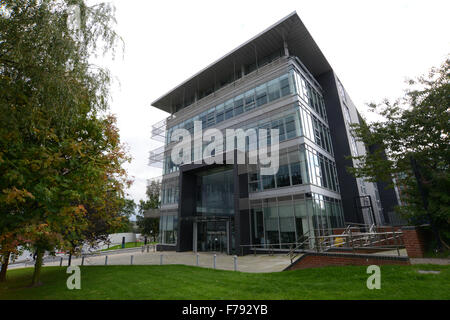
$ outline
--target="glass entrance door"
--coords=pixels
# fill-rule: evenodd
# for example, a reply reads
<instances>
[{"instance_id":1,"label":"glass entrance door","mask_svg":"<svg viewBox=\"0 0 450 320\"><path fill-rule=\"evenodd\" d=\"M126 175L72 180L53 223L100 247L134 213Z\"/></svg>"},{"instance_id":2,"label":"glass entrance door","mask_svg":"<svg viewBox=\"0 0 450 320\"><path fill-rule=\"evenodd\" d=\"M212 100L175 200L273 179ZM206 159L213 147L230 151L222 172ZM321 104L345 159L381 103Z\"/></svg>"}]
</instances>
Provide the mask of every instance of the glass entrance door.
<instances>
[{"instance_id":1,"label":"glass entrance door","mask_svg":"<svg viewBox=\"0 0 450 320\"><path fill-rule=\"evenodd\" d=\"M228 253L228 242L227 221L204 221L200 222L197 222L197 251L206 251L215 252Z\"/></svg>"}]
</instances>

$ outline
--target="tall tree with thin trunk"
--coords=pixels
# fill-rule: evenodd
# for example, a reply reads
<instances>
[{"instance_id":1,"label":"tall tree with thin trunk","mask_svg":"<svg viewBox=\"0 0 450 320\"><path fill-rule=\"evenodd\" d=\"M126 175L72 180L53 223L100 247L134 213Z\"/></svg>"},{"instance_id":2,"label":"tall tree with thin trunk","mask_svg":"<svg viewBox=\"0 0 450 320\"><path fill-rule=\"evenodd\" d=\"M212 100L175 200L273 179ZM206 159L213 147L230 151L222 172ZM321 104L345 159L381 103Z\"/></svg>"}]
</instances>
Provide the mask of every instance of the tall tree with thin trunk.
<instances>
[{"instance_id":1,"label":"tall tree with thin trunk","mask_svg":"<svg viewBox=\"0 0 450 320\"><path fill-rule=\"evenodd\" d=\"M121 164L130 160L121 144L115 117L108 115L110 75L108 71L92 64L90 58L99 52L114 52L119 38L113 29L115 23L114 8L104 3L89 7L83 0L11 0L0 2L0 215L0 251L5 256L19 245L25 245L34 249L37 253L33 285L39 284L41 264L45 251L71 248L71 240L80 238L89 227L88 208L95 208L107 224L113 226L121 221L117 217L117 202L124 198L124 189L129 182Z\"/></svg>"}]
</instances>

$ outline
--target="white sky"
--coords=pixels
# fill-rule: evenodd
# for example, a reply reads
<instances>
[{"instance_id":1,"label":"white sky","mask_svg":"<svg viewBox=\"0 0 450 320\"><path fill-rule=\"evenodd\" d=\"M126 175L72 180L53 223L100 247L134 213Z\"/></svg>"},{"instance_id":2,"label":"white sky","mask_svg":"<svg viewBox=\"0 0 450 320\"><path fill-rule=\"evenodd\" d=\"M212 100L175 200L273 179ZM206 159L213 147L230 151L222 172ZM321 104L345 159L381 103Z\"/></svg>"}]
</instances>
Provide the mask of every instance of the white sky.
<instances>
[{"instance_id":1,"label":"white sky","mask_svg":"<svg viewBox=\"0 0 450 320\"><path fill-rule=\"evenodd\" d=\"M450 28L450 1L417 1L413 0L367 1L333 0L297 1L236 1L232 0L182 1L118 0L112 1L116 6L117 29L125 43L125 55L113 61L104 62L121 84L112 87L112 110L117 116L122 141L128 144L133 161L127 167L129 174L135 181L128 194L137 202L145 197L146 178L161 176L161 169L148 167L148 151L163 144L151 140L151 126L169 115L152 107L150 103L211 63L295 10L298 14L337 74L359 111L370 119L365 104L372 101L379 102L386 97L391 98L400 97L405 87L404 80L427 72L431 66L439 66L450 52L449 32Z\"/></svg>"}]
</instances>

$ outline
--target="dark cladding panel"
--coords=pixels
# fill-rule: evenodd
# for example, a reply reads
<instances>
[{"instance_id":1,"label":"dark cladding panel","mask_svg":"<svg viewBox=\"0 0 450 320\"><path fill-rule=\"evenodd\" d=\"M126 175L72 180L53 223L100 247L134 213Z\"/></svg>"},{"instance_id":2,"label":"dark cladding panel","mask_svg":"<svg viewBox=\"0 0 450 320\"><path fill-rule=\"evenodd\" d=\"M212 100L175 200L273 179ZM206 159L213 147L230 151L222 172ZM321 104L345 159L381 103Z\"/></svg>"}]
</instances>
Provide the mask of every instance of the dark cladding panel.
<instances>
[{"instance_id":1,"label":"dark cladding panel","mask_svg":"<svg viewBox=\"0 0 450 320\"><path fill-rule=\"evenodd\" d=\"M333 146L337 172L338 176L345 221L347 222L364 223L362 215L357 210L355 203L355 198L359 193L356 179L345 169L352 166L352 160L345 158L351 155L350 147L349 143L344 119L340 102L336 80L333 71L329 71L316 78L323 89L324 98L332 142Z\"/></svg>"},{"instance_id":2,"label":"dark cladding panel","mask_svg":"<svg viewBox=\"0 0 450 320\"><path fill-rule=\"evenodd\" d=\"M192 250L193 240L193 221L188 217L192 217L195 211L196 201L195 189L196 181L196 177L186 172L180 171L180 194L178 210L178 228L177 247L177 251L188 251Z\"/></svg>"}]
</instances>

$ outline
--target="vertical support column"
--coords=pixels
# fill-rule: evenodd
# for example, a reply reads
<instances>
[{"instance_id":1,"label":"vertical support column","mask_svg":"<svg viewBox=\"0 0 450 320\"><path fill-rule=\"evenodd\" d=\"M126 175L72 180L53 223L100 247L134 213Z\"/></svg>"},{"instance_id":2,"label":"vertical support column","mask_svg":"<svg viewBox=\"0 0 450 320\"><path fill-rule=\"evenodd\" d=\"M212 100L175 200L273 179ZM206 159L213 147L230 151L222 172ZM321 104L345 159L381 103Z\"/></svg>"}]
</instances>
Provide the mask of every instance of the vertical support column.
<instances>
[{"instance_id":1,"label":"vertical support column","mask_svg":"<svg viewBox=\"0 0 450 320\"><path fill-rule=\"evenodd\" d=\"M231 238L230 221L226 221L226 231L227 247L227 254L231 254L231 244L232 246Z\"/></svg>"},{"instance_id":2,"label":"vertical support column","mask_svg":"<svg viewBox=\"0 0 450 320\"><path fill-rule=\"evenodd\" d=\"M283 41L284 55L288 57L289 57L289 53L287 41L286 41L284 33L283 34Z\"/></svg>"},{"instance_id":3,"label":"vertical support column","mask_svg":"<svg viewBox=\"0 0 450 320\"><path fill-rule=\"evenodd\" d=\"M193 225L193 252L197 252L198 245L197 244L197 238L198 240L197 234L198 230L197 226L197 222L194 222Z\"/></svg>"}]
</instances>

